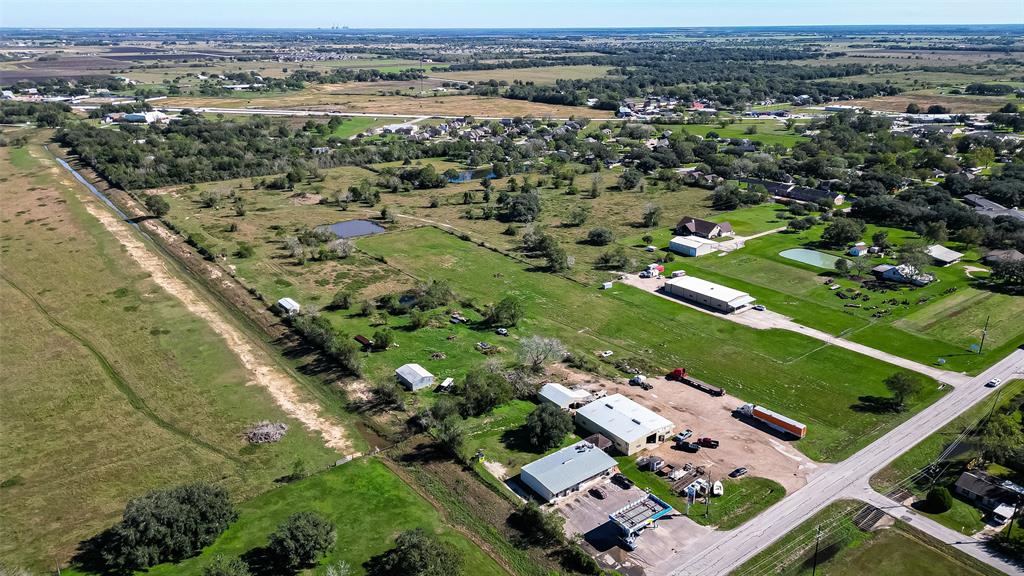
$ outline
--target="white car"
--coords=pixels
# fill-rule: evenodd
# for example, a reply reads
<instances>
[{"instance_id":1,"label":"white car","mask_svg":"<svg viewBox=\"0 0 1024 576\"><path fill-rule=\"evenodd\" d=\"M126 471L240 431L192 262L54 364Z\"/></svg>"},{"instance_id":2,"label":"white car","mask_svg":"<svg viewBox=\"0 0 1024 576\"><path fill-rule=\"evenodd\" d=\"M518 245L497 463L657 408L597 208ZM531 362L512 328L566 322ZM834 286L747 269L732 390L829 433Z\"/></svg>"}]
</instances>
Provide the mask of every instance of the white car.
<instances>
[{"instance_id":1,"label":"white car","mask_svg":"<svg viewBox=\"0 0 1024 576\"><path fill-rule=\"evenodd\" d=\"M600 357L605 358L609 357L613 355L613 351L609 350L605 350L607 351L603 351L598 354Z\"/></svg>"},{"instance_id":2,"label":"white car","mask_svg":"<svg viewBox=\"0 0 1024 576\"><path fill-rule=\"evenodd\" d=\"M990 388L994 388L1000 385L1002 381L998 378L994 378L985 384L985 386Z\"/></svg>"},{"instance_id":3,"label":"white car","mask_svg":"<svg viewBox=\"0 0 1024 576\"><path fill-rule=\"evenodd\" d=\"M653 246L646 246L645 251L648 252L655 252L657 249L657 247Z\"/></svg>"},{"instance_id":4,"label":"white car","mask_svg":"<svg viewBox=\"0 0 1024 576\"><path fill-rule=\"evenodd\" d=\"M763 305L758 304L758 305L753 306L753 309L757 311L765 311L766 309L767 308Z\"/></svg>"},{"instance_id":5,"label":"white car","mask_svg":"<svg viewBox=\"0 0 1024 576\"><path fill-rule=\"evenodd\" d=\"M506 328L498 328L496 331L497 335L504 336L508 336L509 332Z\"/></svg>"}]
</instances>

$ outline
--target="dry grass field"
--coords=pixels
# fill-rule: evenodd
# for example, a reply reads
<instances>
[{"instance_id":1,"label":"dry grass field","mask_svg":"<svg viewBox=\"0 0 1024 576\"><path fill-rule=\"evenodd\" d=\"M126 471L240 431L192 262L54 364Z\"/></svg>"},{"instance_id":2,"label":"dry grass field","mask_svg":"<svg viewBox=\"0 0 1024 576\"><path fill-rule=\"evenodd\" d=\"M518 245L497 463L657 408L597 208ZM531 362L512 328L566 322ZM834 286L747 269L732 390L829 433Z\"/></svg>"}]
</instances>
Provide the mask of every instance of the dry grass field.
<instances>
[{"instance_id":1,"label":"dry grass field","mask_svg":"<svg viewBox=\"0 0 1024 576\"><path fill-rule=\"evenodd\" d=\"M0 427L0 562L40 570L68 560L78 542L112 524L127 500L151 489L179 484L186 480L204 480L226 487L239 500L267 491L301 459L309 470L321 468L339 457L317 434L308 433L298 421L286 416L263 389L250 385L250 373L219 335L155 282L85 208L104 209L37 145L1 150L0 247L4 264L0 286L0 340L4 412ZM250 424L264 419L289 423L291 429L280 444L250 447L241 436Z\"/></svg>"},{"instance_id":2,"label":"dry grass field","mask_svg":"<svg viewBox=\"0 0 1024 576\"><path fill-rule=\"evenodd\" d=\"M492 80L512 82L516 80L541 84L554 84L557 79L591 79L605 76L610 68L601 66L579 65L577 66L558 66L518 69L505 69L450 72L441 70L433 72L430 76L446 80L482 82Z\"/></svg>"},{"instance_id":3,"label":"dry grass field","mask_svg":"<svg viewBox=\"0 0 1024 576\"><path fill-rule=\"evenodd\" d=\"M871 110L889 112L904 112L909 104L914 103L918 104L923 110L932 105L940 105L949 108L952 113L987 113L996 111L1011 100L1000 97L974 96L938 95L931 93L909 92L895 96L884 96L873 98L847 101L843 103L852 106L861 106Z\"/></svg>"},{"instance_id":4,"label":"dry grass field","mask_svg":"<svg viewBox=\"0 0 1024 576\"><path fill-rule=\"evenodd\" d=\"M523 116L565 118L572 116L595 118L608 118L612 116L611 112L583 107L562 106L493 97L448 95L427 97L336 94L332 85L325 85L311 88L301 92L252 97L209 98L205 97L172 97L162 101L163 106L176 107L271 108L321 110L327 111L427 116L435 115L444 116L507 117Z\"/></svg>"}]
</instances>

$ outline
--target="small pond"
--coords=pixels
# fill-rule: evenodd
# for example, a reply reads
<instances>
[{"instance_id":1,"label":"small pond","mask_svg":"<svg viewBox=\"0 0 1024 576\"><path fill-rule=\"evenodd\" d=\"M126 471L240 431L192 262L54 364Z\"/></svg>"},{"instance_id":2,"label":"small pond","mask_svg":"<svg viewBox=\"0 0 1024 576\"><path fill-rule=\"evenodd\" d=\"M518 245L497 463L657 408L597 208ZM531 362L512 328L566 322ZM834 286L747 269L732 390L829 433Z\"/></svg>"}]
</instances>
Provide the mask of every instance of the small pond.
<instances>
[{"instance_id":1,"label":"small pond","mask_svg":"<svg viewBox=\"0 0 1024 576\"><path fill-rule=\"evenodd\" d=\"M448 179L449 183L463 183L474 179L489 178L493 178L497 175L492 170L486 169L481 169L477 170L470 170L460 171L457 177Z\"/></svg>"},{"instance_id":2,"label":"small pond","mask_svg":"<svg viewBox=\"0 0 1024 576\"><path fill-rule=\"evenodd\" d=\"M330 231L340 238L350 238L382 233L386 229L370 220L351 220L338 222L333 224L320 227L320 229L325 229Z\"/></svg>"},{"instance_id":3,"label":"small pond","mask_svg":"<svg viewBox=\"0 0 1024 576\"><path fill-rule=\"evenodd\" d=\"M841 258L829 254L813 250L801 248L786 249L778 254L782 257L825 269L834 269L835 262Z\"/></svg>"}]
</instances>

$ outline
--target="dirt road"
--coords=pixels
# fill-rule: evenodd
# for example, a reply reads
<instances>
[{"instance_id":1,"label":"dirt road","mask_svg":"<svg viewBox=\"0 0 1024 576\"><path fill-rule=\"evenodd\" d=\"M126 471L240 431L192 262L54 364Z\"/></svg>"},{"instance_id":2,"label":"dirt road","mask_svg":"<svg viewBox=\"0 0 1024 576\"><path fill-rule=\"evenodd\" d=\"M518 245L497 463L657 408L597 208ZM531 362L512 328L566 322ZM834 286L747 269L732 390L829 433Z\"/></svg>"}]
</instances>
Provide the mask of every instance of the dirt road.
<instances>
[{"instance_id":1,"label":"dirt road","mask_svg":"<svg viewBox=\"0 0 1024 576\"><path fill-rule=\"evenodd\" d=\"M214 331L220 335L250 373L251 379L248 385L257 385L267 390L281 409L290 416L300 421L307 428L320 434L328 447L347 455L352 454L352 445L344 428L339 424L321 415L319 406L301 399L295 381L264 354L244 333L229 322L191 287L171 272L164 261L147 247L129 225L113 215L94 195L79 194L84 206L122 245L131 258L150 275L154 282L181 301L189 311L203 319ZM51 169L69 187L81 186L70 173L54 165ZM52 159L40 153L39 159L52 163Z\"/></svg>"}]
</instances>

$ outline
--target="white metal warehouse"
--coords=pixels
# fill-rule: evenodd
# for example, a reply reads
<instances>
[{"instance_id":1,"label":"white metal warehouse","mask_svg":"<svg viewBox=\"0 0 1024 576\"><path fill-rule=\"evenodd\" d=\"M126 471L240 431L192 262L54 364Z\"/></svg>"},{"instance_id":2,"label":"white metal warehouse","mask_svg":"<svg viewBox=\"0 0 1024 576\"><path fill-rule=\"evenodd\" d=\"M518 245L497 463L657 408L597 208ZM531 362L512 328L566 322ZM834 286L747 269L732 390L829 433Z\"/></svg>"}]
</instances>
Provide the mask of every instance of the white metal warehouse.
<instances>
[{"instance_id":1,"label":"white metal warehouse","mask_svg":"<svg viewBox=\"0 0 1024 576\"><path fill-rule=\"evenodd\" d=\"M729 313L748 306L756 300L747 293L692 276L683 276L666 281L663 288L666 293L683 298L688 301L702 305L722 312Z\"/></svg>"},{"instance_id":2,"label":"white metal warehouse","mask_svg":"<svg viewBox=\"0 0 1024 576\"><path fill-rule=\"evenodd\" d=\"M547 501L555 499L585 488L594 481L610 474L616 468L617 462L594 445L586 441L581 441L523 466L520 473L520 480Z\"/></svg>"},{"instance_id":3,"label":"white metal warehouse","mask_svg":"<svg viewBox=\"0 0 1024 576\"><path fill-rule=\"evenodd\" d=\"M580 390L570 389L558 383L545 383L537 393L541 401L553 404L564 410L568 410L583 405L592 399L593 395L589 392L585 390Z\"/></svg>"},{"instance_id":4,"label":"white metal warehouse","mask_svg":"<svg viewBox=\"0 0 1024 576\"><path fill-rule=\"evenodd\" d=\"M576 412L575 420L578 425L590 432L602 434L610 440L617 450L628 456L648 447L665 441L671 434L674 428L674 423L620 394L615 394L585 405Z\"/></svg>"}]
</instances>

